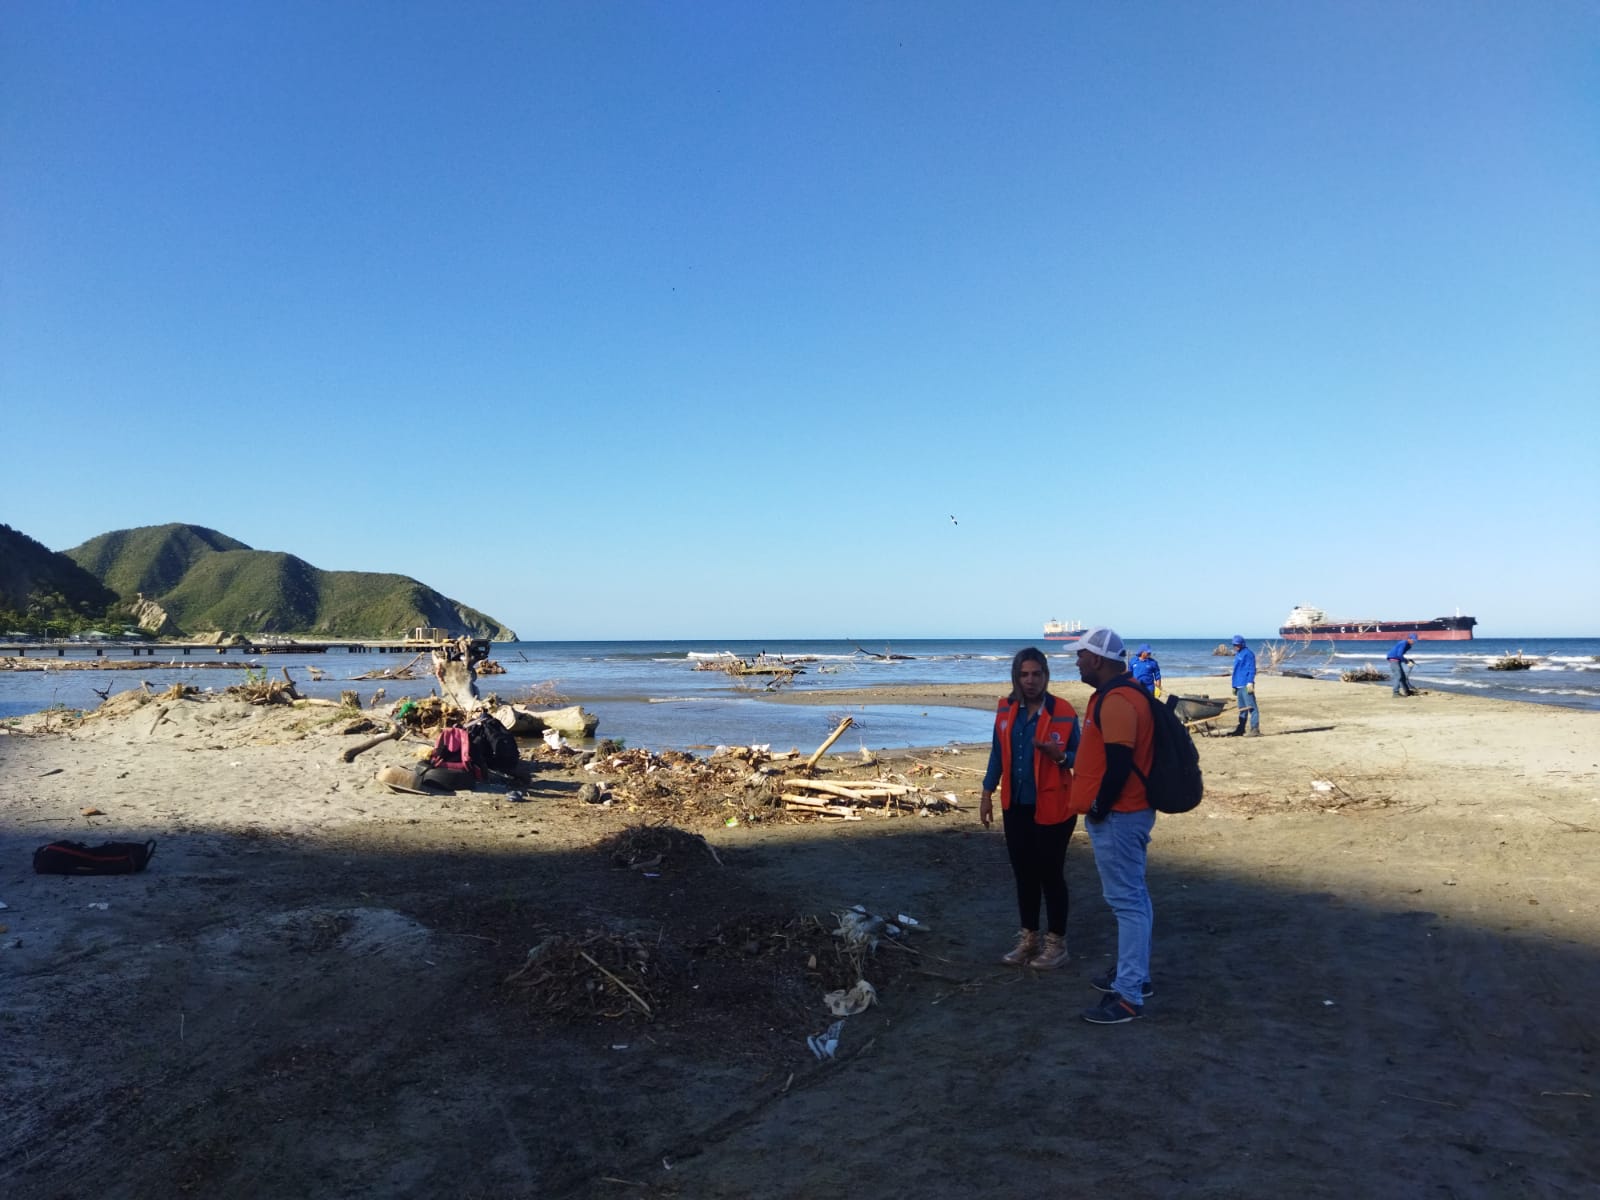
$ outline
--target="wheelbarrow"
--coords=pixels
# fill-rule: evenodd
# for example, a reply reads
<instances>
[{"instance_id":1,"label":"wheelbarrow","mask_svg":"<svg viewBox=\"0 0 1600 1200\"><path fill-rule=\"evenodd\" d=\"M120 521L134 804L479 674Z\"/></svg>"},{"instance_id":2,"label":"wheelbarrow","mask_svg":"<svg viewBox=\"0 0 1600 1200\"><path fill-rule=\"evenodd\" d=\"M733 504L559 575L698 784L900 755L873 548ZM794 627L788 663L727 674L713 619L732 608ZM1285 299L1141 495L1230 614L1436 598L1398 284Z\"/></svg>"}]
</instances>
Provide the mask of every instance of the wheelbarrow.
<instances>
[{"instance_id":1,"label":"wheelbarrow","mask_svg":"<svg viewBox=\"0 0 1600 1200\"><path fill-rule=\"evenodd\" d=\"M1208 696L1177 696L1172 705L1174 714L1186 724L1210 720L1219 717L1229 702L1228 699L1214 699Z\"/></svg>"}]
</instances>

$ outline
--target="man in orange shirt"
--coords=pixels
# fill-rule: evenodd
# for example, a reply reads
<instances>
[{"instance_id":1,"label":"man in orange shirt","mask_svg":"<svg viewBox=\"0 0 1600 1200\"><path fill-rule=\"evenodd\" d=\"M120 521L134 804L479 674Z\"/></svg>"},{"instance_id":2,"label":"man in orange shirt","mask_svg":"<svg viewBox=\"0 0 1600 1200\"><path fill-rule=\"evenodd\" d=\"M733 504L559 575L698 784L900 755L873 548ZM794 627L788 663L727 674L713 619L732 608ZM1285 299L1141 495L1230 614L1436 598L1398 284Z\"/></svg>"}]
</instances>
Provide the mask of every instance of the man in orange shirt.
<instances>
[{"instance_id":1,"label":"man in orange shirt","mask_svg":"<svg viewBox=\"0 0 1600 1200\"><path fill-rule=\"evenodd\" d=\"M1101 627L1085 633L1078 643L1077 663L1081 679L1095 689L1087 705L1073 782L1071 812L1084 814L1104 897L1118 920L1118 955L1116 967L1091 982L1104 996L1100 1003L1080 1014L1087 1021L1098 1024L1124 1023L1141 1017L1145 999L1151 994L1150 961L1153 913L1145 876L1147 849L1156 814L1147 799L1145 785L1154 755L1154 724L1145 693L1131 679L1122 640L1112 629Z\"/></svg>"}]
</instances>

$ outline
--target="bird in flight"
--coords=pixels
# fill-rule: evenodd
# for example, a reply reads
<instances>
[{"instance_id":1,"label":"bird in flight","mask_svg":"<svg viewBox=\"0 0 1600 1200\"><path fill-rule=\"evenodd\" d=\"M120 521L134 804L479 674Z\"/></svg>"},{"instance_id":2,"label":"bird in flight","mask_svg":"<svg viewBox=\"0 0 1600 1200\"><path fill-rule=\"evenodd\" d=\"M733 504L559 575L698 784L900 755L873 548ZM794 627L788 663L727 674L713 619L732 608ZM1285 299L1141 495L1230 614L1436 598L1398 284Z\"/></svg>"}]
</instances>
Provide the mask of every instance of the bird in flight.
<instances>
[{"instance_id":1,"label":"bird in flight","mask_svg":"<svg viewBox=\"0 0 1600 1200\"><path fill-rule=\"evenodd\" d=\"M958 525L959 523L954 515L950 515L950 519L953 524Z\"/></svg>"}]
</instances>

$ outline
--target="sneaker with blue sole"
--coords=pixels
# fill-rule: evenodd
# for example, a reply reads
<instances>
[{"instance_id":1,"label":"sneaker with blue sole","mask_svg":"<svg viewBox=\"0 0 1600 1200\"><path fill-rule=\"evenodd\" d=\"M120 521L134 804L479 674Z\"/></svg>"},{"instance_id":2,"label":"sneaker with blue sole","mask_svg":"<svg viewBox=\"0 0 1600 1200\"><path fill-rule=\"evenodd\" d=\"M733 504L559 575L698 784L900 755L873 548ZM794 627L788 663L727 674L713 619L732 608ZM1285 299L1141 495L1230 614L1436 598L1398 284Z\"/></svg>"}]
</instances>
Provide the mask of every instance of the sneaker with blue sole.
<instances>
[{"instance_id":1,"label":"sneaker with blue sole","mask_svg":"<svg viewBox=\"0 0 1600 1200\"><path fill-rule=\"evenodd\" d=\"M1091 980L1091 986L1102 993L1115 994L1116 990L1115 986L1116 970L1114 968ZM1148 1000L1153 994L1153 983L1149 980L1145 980L1141 985L1141 1000Z\"/></svg>"},{"instance_id":2,"label":"sneaker with blue sole","mask_svg":"<svg viewBox=\"0 0 1600 1200\"><path fill-rule=\"evenodd\" d=\"M1081 1016L1086 1022L1105 1025L1131 1022L1142 1017L1142 1005L1135 1005L1114 993L1104 996L1098 1005L1082 1011Z\"/></svg>"}]
</instances>

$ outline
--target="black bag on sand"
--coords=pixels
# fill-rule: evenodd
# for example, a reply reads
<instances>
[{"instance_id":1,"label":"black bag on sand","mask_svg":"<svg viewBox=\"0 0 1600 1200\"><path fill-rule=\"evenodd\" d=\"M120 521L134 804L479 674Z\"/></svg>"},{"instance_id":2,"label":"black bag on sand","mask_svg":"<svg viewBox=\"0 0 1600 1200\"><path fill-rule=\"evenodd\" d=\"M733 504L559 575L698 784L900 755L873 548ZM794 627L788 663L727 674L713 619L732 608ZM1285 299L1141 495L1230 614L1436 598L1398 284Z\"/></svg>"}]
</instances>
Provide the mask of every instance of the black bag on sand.
<instances>
[{"instance_id":1,"label":"black bag on sand","mask_svg":"<svg viewBox=\"0 0 1600 1200\"><path fill-rule=\"evenodd\" d=\"M504 773L514 773L520 760L520 752L515 736L491 715L474 720L467 727L472 761L483 768Z\"/></svg>"},{"instance_id":2,"label":"black bag on sand","mask_svg":"<svg viewBox=\"0 0 1600 1200\"><path fill-rule=\"evenodd\" d=\"M56 841L34 851L33 864L36 873L71 875L109 875L138 873L145 868L154 852L155 840L144 842L112 842L93 847L75 841Z\"/></svg>"}]
</instances>

